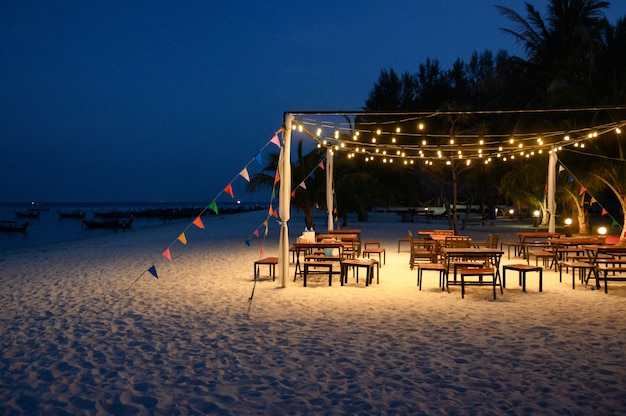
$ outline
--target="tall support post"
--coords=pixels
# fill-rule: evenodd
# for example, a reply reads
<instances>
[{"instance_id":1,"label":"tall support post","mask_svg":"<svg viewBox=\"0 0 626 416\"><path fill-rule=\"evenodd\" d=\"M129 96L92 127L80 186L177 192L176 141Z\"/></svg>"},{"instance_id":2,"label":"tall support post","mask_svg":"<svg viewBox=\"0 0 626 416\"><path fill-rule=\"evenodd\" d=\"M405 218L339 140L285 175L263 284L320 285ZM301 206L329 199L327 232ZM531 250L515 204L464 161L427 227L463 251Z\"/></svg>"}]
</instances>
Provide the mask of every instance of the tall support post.
<instances>
[{"instance_id":1,"label":"tall support post","mask_svg":"<svg viewBox=\"0 0 626 416\"><path fill-rule=\"evenodd\" d=\"M327 154L326 161L327 159L325 174L326 172L326 204L328 212L328 231L334 230L334 223L333 210L334 206L333 202L334 196L333 180L334 172L333 173L334 165L334 154L331 148L327 149Z\"/></svg>"},{"instance_id":2,"label":"tall support post","mask_svg":"<svg viewBox=\"0 0 626 416\"><path fill-rule=\"evenodd\" d=\"M279 241L279 251L278 255L279 261L279 274L281 283L281 287L285 288L288 274L289 274L289 239L288 222L290 218L291 182L291 165L290 154L292 125L294 117L291 113L286 113L284 117L283 145L281 149L278 163L280 183L279 192L279 212L281 223Z\"/></svg>"},{"instance_id":3,"label":"tall support post","mask_svg":"<svg viewBox=\"0 0 626 416\"><path fill-rule=\"evenodd\" d=\"M556 224L556 203L555 199L556 185L556 170L557 160L556 149L553 148L550 153L549 157L547 189L547 210L549 214L549 218L548 229L549 232L555 232Z\"/></svg>"}]
</instances>

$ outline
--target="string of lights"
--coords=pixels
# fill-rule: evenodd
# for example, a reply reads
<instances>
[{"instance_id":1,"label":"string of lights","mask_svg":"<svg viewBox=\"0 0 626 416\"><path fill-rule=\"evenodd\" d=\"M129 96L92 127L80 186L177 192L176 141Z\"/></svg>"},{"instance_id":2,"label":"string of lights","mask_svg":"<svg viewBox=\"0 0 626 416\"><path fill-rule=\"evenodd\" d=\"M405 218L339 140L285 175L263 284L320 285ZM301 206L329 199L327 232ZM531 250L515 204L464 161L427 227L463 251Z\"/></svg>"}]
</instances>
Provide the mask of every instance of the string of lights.
<instances>
[{"instance_id":1,"label":"string of lights","mask_svg":"<svg viewBox=\"0 0 626 416\"><path fill-rule=\"evenodd\" d=\"M401 163L408 165L419 163L430 165L437 163L452 164L456 159L468 165L474 162L489 164L495 160L506 162L519 158L527 158L568 148L583 152L588 142L609 135L621 136L626 120L602 124L565 131L561 130L525 133L497 134L484 133L470 134L443 134L436 131L430 132L428 126L433 117L449 116L512 115L512 114L604 111L623 112L626 106L612 107L599 107L533 110L445 111L413 113L373 112L310 112L294 113L294 131L303 133L315 139L318 147L325 147L335 153L346 153L348 158L361 157L368 162L379 160L383 163Z\"/></svg>"}]
</instances>

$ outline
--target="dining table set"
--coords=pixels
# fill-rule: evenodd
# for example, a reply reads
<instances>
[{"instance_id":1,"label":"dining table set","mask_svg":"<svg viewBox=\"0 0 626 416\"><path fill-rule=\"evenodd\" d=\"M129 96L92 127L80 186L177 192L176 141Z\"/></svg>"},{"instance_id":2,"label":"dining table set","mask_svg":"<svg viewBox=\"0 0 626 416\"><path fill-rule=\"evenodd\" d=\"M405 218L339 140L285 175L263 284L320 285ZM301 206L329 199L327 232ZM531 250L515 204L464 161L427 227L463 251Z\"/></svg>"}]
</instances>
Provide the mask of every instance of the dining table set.
<instances>
[{"instance_id":1,"label":"dining table set","mask_svg":"<svg viewBox=\"0 0 626 416\"><path fill-rule=\"evenodd\" d=\"M362 254L361 241L361 230L355 229L330 230L327 234L319 234L315 236L315 240L305 240L299 239L293 244L292 249L294 253L294 283L300 276L303 280L303 285L307 287L307 280L311 274L318 273L327 274L329 286L332 286L333 276L338 275L341 286L348 282L349 272L352 271L357 283L359 282L359 269L365 269L365 286L369 286L373 282L375 271L377 283L379 282L380 266L380 261L372 258L366 258L358 257Z\"/></svg>"}]
</instances>

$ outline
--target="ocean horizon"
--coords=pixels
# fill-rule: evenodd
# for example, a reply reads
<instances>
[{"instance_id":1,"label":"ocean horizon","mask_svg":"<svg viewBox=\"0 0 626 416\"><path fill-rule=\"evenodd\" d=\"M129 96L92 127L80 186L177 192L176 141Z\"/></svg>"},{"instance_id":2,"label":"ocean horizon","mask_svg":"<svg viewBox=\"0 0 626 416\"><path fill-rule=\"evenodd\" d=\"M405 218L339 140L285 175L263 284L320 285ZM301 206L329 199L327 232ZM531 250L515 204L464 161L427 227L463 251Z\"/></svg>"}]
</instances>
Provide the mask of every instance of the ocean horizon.
<instances>
[{"instance_id":1,"label":"ocean horizon","mask_svg":"<svg viewBox=\"0 0 626 416\"><path fill-rule=\"evenodd\" d=\"M174 222L179 222L183 223L202 213L207 217L215 216L213 211L209 210L205 202L95 202L27 203L0 203L0 223L13 221L17 224L29 223L25 231L0 231L0 253L8 252L66 242L95 238L117 232L131 232L147 227L152 227ZM132 213L132 226L127 229L93 229L85 227L80 218L72 218L62 217L61 213L79 212L84 214L85 219L92 220L96 218L96 213L108 212ZM239 210L247 211L268 206L258 202L242 202L218 202L218 214L235 213ZM185 211L185 217L168 219L156 215L152 216L147 215L148 211L154 213L160 210ZM40 213L38 218L25 218L18 215L30 210L36 210Z\"/></svg>"}]
</instances>

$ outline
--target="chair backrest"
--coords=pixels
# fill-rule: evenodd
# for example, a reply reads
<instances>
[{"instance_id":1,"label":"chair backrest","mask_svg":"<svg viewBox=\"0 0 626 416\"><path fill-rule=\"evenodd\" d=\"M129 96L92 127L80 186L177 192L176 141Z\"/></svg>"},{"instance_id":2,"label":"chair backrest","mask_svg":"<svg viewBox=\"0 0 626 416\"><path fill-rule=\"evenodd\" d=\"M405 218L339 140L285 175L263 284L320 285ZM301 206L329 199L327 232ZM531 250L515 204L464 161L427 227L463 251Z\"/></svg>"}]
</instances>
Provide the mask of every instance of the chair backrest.
<instances>
[{"instance_id":1,"label":"chair backrest","mask_svg":"<svg viewBox=\"0 0 626 416\"><path fill-rule=\"evenodd\" d=\"M487 247L490 248L497 248L498 243L499 239L499 234L489 234L487 240Z\"/></svg>"},{"instance_id":2,"label":"chair backrest","mask_svg":"<svg viewBox=\"0 0 626 416\"><path fill-rule=\"evenodd\" d=\"M470 237L466 236L446 236L444 244L444 247L453 248L466 248L470 247L471 241Z\"/></svg>"},{"instance_id":3,"label":"chair backrest","mask_svg":"<svg viewBox=\"0 0 626 416\"><path fill-rule=\"evenodd\" d=\"M448 235L453 236L454 234L454 230L450 230L446 229L447 230L440 229L442 230L433 230L432 234L444 235Z\"/></svg>"}]
</instances>

